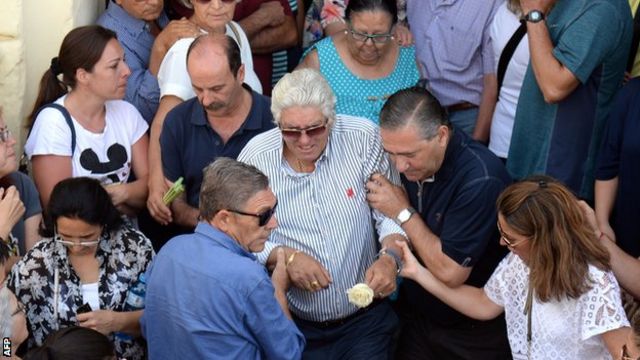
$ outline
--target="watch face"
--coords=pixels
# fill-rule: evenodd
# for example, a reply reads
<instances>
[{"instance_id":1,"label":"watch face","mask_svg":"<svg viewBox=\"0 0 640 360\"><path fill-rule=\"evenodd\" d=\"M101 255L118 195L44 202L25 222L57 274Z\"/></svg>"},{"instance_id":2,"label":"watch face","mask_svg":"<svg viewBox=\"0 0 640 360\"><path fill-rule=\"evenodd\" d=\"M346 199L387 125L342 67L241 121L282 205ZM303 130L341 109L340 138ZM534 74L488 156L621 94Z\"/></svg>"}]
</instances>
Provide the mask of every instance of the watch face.
<instances>
[{"instance_id":1,"label":"watch face","mask_svg":"<svg viewBox=\"0 0 640 360\"><path fill-rule=\"evenodd\" d=\"M538 22L542 20L543 19L543 15L540 11L534 10L528 13L528 21L533 22Z\"/></svg>"}]
</instances>

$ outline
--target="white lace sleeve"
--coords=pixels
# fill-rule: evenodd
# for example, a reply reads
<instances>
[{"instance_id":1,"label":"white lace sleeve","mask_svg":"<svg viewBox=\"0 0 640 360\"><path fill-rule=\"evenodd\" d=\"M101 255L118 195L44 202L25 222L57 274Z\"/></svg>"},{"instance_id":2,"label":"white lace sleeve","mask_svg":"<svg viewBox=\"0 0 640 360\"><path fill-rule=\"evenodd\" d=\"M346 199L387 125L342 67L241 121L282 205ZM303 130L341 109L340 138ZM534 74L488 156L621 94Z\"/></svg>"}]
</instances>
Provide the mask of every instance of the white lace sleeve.
<instances>
[{"instance_id":1,"label":"white lace sleeve","mask_svg":"<svg viewBox=\"0 0 640 360\"><path fill-rule=\"evenodd\" d=\"M585 340L597 335L625 326L629 326L621 301L620 288L612 272L605 272L590 265L589 270L589 275L592 280L592 289L583 295L580 300L581 330L580 328L581 339Z\"/></svg>"},{"instance_id":2,"label":"white lace sleeve","mask_svg":"<svg viewBox=\"0 0 640 360\"><path fill-rule=\"evenodd\" d=\"M487 282L484 287L484 291L487 296L491 301L500 306L504 307L505 303L504 292L507 291L506 286L507 288L508 281L505 277L510 264L513 259L513 253L509 253L500 263L495 270Z\"/></svg>"}]
</instances>

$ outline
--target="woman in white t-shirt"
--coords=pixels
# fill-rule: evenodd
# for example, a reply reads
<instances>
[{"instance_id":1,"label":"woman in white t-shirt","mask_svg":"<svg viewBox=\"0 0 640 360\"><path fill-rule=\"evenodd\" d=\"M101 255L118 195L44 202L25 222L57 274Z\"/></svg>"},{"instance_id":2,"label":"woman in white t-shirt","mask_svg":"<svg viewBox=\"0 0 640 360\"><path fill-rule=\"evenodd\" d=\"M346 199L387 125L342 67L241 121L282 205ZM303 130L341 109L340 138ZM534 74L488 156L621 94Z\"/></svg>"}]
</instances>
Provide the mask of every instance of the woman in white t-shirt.
<instances>
[{"instance_id":1,"label":"woman in white t-shirt","mask_svg":"<svg viewBox=\"0 0 640 360\"><path fill-rule=\"evenodd\" d=\"M619 286L610 268L609 256L590 225L576 197L560 183L548 177L537 176L512 185L501 194L497 201L500 242L511 251L498 266L483 289L465 285L452 289L443 284L418 262L406 245L402 245L405 265L401 275L415 281L446 303L466 315L481 320L493 319L504 311L509 341L514 359L606 359L617 358L628 334L629 326L621 303Z\"/></svg>"},{"instance_id":2,"label":"woman in white t-shirt","mask_svg":"<svg viewBox=\"0 0 640 360\"><path fill-rule=\"evenodd\" d=\"M38 98L31 115L31 130L24 149L32 163L34 180L39 192L43 207L47 206L51 191L58 182L69 177L87 176L98 179L108 191L114 204L121 212L131 215L144 206L146 201L148 168L147 160L148 140L146 133L148 126L134 106L123 100L130 71L124 60L124 52L112 31L99 26L87 26L74 29L64 38L58 57L52 59L51 66L42 77ZM44 106L52 102L63 107L49 107L39 110ZM132 170L137 180L129 182ZM69 116L64 116L65 109ZM62 73L62 79L57 78Z\"/></svg>"}]
</instances>

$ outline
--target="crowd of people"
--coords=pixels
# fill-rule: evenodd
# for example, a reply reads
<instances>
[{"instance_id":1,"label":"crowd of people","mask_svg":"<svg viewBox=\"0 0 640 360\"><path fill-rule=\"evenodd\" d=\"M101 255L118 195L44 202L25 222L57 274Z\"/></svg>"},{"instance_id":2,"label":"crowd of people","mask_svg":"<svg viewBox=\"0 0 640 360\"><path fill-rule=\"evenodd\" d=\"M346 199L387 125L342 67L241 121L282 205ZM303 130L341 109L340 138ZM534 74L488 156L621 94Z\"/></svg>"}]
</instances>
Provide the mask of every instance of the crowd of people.
<instances>
[{"instance_id":1,"label":"crowd of people","mask_svg":"<svg viewBox=\"0 0 640 360\"><path fill-rule=\"evenodd\" d=\"M27 119L28 136L22 152L0 113L0 325L4 357L35 359L640 359L640 196L634 185L640 181L640 55L639 0L167 0L106 0L106 8L95 24L71 29L41 79L38 96ZM356 287L367 289L367 304L354 303L348 294Z\"/></svg>"}]
</instances>

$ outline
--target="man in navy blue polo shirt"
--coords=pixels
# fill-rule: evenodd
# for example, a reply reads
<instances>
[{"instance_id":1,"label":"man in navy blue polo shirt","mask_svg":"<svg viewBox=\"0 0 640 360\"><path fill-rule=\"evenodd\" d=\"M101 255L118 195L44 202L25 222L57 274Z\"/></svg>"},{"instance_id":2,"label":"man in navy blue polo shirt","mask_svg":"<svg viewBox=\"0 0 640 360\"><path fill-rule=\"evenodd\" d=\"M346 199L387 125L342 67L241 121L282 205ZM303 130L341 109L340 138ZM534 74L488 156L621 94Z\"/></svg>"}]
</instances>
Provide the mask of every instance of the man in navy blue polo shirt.
<instances>
[{"instance_id":1,"label":"man in navy blue polo shirt","mask_svg":"<svg viewBox=\"0 0 640 360\"><path fill-rule=\"evenodd\" d=\"M243 86L244 74L244 66L241 61L240 50L236 42L226 35L202 35L192 43L187 53L187 68L196 97L177 106L167 115L160 138L162 162L166 180L171 183L183 176L186 195L174 200L170 208L172 222L192 230L197 225L200 186L202 182L202 169L218 157L236 158L249 140L256 135L274 127L269 99Z\"/></svg>"},{"instance_id":2,"label":"man in navy blue polo shirt","mask_svg":"<svg viewBox=\"0 0 640 360\"><path fill-rule=\"evenodd\" d=\"M505 253L500 247L495 203L498 196L511 180L502 163L493 153L450 124L446 113L433 95L423 88L414 87L400 91L391 96L383 108L380 118L381 135L384 147L402 176L403 188L392 184L381 174L374 174L367 184L368 198L371 206L397 221L407 233L414 251L426 267L440 280L452 288L464 284L482 287ZM395 358L448 359L510 359L510 352L503 317L488 321L473 320L447 306L412 281L406 280L401 284L398 308L402 320L402 328Z\"/></svg>"}]
</instances>

